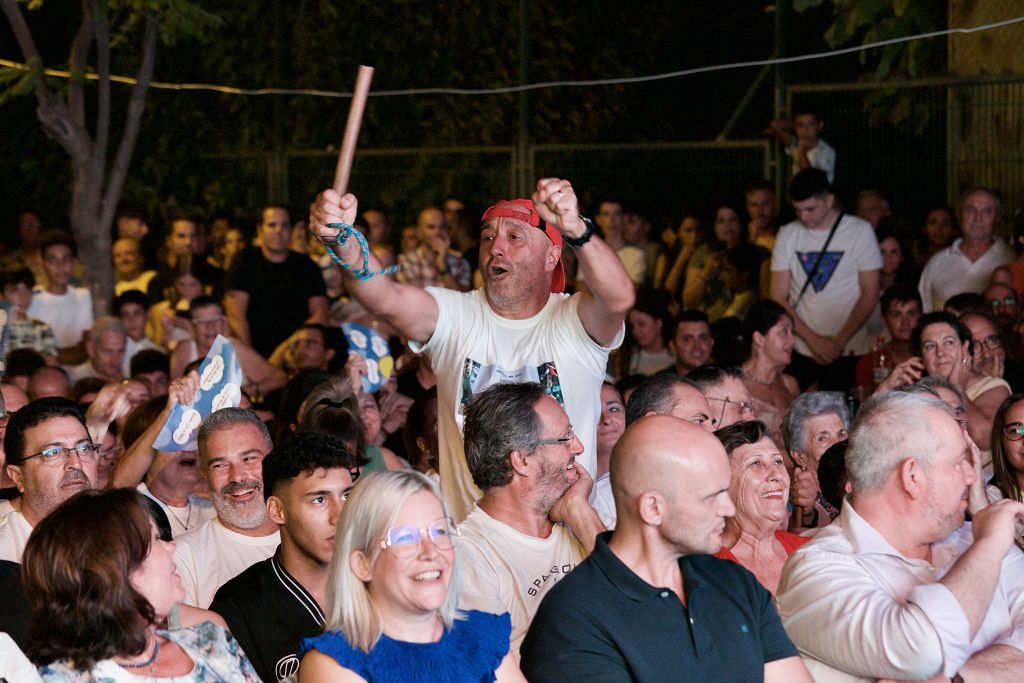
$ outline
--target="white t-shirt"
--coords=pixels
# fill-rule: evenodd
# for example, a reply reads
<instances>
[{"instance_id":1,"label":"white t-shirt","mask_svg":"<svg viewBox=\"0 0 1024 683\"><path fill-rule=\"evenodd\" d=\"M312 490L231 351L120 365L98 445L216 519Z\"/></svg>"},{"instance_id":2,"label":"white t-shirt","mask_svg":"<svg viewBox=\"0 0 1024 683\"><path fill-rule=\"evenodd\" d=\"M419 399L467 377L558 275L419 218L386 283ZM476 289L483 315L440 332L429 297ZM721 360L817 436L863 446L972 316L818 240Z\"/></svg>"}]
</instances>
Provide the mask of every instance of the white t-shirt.
<instances>
[{"instance_id":1,"label":"white t-shirt","mask_svg":"<svg viewBox=\"0 0 1024 683\"><path fill-rule=\"evenodd\" d=\"M5 560L21 564L25 547L33 528L24 517L20 511L14 510L5 515L0 522L0 560Z\"/></svg>"},{"instance_id":2,"label":"white t-shirt","mask_svg":"<svg viewBox=\"0 0 1024 683\"><path fill-rule=\"evenodd\" d=\"M611 530L615 528L617 521L617 514L614 497L610 482L610 473L606 472L595 480L592 497L592 505L599 516L606 529Z\"/></svg>"},{"instance_id":3,"label":"white t-shirt","mask_svg":"<svg viewBox=\"0 0 1024 683\"><path fill-rule=\"evenodd\" d=\"M462 442L463 410L472 395L500 382L540 382L566 411L575 432L586 450L577 460L592 476L595 470L596 427L600 414L600 387L603 380L609 351L621 344L625 326L609 348L603 348L590 338L579 319L578 308L581 295L552 294L544 308L535 316L522 320L512 320L500 317L492 311L481 289L465 294L431 286L425 290L437 300L439 313L434 332L426 344L409 343L412 350L427 355L437 376L439 405L438 418L441 485L452 513L458 521L467 515L480 495L467 466Z\"/></svg>"},{"instance_id":4,"label":"white t-shirt","mask_svg":"<svg viewBox=\"0 0 1024 683\"><path fill-rule=\"evenodd\" d=\"M881 257L874 231L868 222L847 214L842 219L817 269L817 274L796 308L796 313L812 330L821 335L830 336L838 332L846 322L861 293L858 276L862 272L881 269ZM797 220L780 228L773 251L771 267L772 272L785 271L790 272L789 299L791 304L796 301L828 237L832 225L820 230L810 230ZM862 355L870 350L870 341L865 324L850 337L842 354ZM811 351L802 339L797 338L796 349L801 353L810 357Z\"/></svg>"},{"instance_id":5,"label":"white t-shirt","mask_svg":"<svg viewBox=\"0 0 1024 683\"><path fill-rule=\"evenodd\" d=\"M219 588L253 564L267 559L274 554L280 542L280 532L276 531L268 536L254 537L241 534L225 528L217 518L176 538L176 548L174 557L186 594L184 603L205 609L208 608Z\"/></svg>"},{"instance_id":6,"label":"white t-shirt","mask_svg":"<svg viewBox=\"0 0 1024 683\"><path fill-rule=\"evenodd\" d=\"M519 648L535 613L548 590L582 561L587 553L565 525L555 524L549 537L544 539L526 535L492 518L477 506L460 526L462 534L456 547L459 572L459 606L463 609L475 609L498 614L509 611L512 624L510 650L518 656Z\"/></svg>"},{"instance_id":7,"label":"white t-shirt","mask_svg":"<svg viewBox=\"0 0 1024 683\"><path fill-rule=\"evenodd\" d=\"M137 487L138 491L155 501L164 511L170 523L172 538L176 538L185 532L195 529L213 519L217 516L216 510L210 501L195 495L189 495L187 506L181 507L171 506L156 497L148 488L145 483L140 483Z\"/></svg>"},{"instance_id":8,"label":"white t-shirt","mask_svg":"<svg viewBox=\"0 0 1024 683\"><path fill-rule=\"evenodd\" d=\"M91 295L88 289L70 286L63 295L55 295L40 287L36 287L33 292L33 298L27 314L48 323L53 330L58 348L73 347L81 341L85 332L90 329L93 323L93 315Z\"/></svg>"},{"instance_id":9,"label":"white t-shirt","mask_svg":"<svg viewBox=\"0 0 1024 683\"><path fill-rule=\"evenodd\" d=\"M126 343L123 363L122 364L122 371L125 377L130 377L130 362L132 357L141 350L156 350L166 354L166 350L158 345L147 337L143 337L142 341L135 341L126 335Z\"/></svg>"}]
</instances>

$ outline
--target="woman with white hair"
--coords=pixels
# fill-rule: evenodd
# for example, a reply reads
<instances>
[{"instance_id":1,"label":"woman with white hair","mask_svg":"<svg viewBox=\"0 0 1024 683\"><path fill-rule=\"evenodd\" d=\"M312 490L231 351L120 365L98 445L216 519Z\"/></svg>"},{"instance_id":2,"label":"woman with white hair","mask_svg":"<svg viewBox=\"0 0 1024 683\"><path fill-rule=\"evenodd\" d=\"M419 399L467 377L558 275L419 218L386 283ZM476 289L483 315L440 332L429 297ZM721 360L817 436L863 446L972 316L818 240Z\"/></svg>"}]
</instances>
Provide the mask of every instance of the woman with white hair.
<instances>
[{"instance_id":1,"label":"woman with white hair","mask_svg":"<svg viewBox=\"0 0 1024 683\"><path fill-rule=\"evenodd\" d=\"M837 392L809 392L802 395L793 402L782 424L782 437L786 450L794 465L791 477L792 485L793 523L790 528L818 528L827 526L840 512L830 504L821 493L817 475L818 461L827 449L834 444L847 439L850 420L849 411L841 394Z\"/></svg>"},{"instance_id":2,"label":"woman with white hair","mask_svg":"<svg viewBox=\"0 0 1024 683\"><path fill-rule=\"evenodd\" d=\"M334 553L331 563L324 634L302 641L299 683L363 681L375 682L460 681L525 681L513 657L508 654L511 625L509 614L496 615L473 610L459 611L456 604L458 593L454 549L459 530L450 519L436 484L418 471L402 470L372 473L357 485L339 517Z\"/></svg>"}]
</instances>

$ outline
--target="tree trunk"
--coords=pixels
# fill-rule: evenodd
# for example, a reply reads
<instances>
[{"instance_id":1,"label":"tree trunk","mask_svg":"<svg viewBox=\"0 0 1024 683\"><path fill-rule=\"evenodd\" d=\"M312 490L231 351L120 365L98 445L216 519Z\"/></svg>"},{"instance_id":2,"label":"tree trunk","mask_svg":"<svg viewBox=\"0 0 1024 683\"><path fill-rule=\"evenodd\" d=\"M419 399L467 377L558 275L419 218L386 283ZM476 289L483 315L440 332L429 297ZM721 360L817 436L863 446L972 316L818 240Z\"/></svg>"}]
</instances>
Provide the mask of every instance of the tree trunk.
<instances>
[{"instance_id":1,"label":"tree trunk","mask_svg":"<svg viewBox=\"0 0 1024 683\"><path fill-rule=\"evenodd\" d=\"M70 219L78 247L79 257L83 265L83 284L90 290L93 306L93 315L97 317L110 314L114 282L111 255L111 241L110 220L104 220L101 214L101 202L104 174L102 169L97 169L95 161L91 159L85 164L73 163L73 188Z\"/></svg>"}]
</instances>

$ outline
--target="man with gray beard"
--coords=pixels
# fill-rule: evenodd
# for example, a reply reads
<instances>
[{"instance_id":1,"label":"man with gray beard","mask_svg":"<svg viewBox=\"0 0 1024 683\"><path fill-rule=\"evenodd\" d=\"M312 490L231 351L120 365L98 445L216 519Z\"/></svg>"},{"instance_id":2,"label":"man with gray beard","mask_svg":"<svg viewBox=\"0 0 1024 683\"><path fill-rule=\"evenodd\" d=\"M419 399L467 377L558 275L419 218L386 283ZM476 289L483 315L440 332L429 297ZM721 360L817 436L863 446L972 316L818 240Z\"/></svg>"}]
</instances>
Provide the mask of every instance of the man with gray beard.
<instances>
[{"instance_id":1,"label":"man with gray beard","mask_svg":"<svg viewBox=\"0 0 1024 683\"><path fill-rule=\"evenodd\" d=\"M272 556L281 540L277 524L268 518L263 492L262 461L273 445L266 427L255 413L248 409L224 408L205 418L200 426L197 439L200 471L209 488L217 516L209 522L176 538L177 547L174 558L186 592L185 603L206 609L210 605L219 587L252 565Z\"/></svg>"}]
</instances>

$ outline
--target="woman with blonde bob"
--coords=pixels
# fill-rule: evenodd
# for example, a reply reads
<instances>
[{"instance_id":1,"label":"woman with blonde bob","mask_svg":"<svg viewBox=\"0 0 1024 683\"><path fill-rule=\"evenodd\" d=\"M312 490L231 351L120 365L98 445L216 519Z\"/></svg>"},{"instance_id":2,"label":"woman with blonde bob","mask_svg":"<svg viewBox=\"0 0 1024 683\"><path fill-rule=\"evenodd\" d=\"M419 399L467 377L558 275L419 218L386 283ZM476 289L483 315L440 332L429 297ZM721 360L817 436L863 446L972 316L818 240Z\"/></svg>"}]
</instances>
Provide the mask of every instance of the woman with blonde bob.
<instances>
[{"instance_id":1,"label":"woman with blonde bob","mask_svg":"<svg viewBox=\"0 0 1024 683\"><path fill-rule=\"evenodd\" d=\"M328 588L325 633L302 641L299 683L367 681L372 682L416 682L525 681L513 657L508 654L511 627L509 614L495 615L473 610L459 611L456 604L458 591L454 552L458 531L448 514L436 484L418 471L401 470L371 473L355 487L339 518Z\"/></svg>"}]
</instances>

